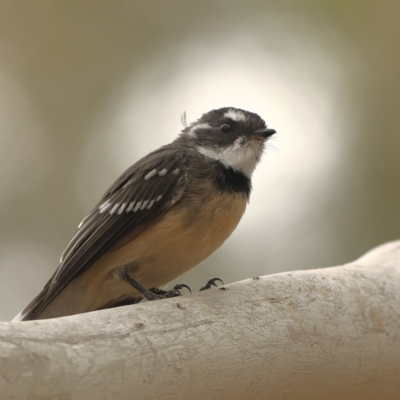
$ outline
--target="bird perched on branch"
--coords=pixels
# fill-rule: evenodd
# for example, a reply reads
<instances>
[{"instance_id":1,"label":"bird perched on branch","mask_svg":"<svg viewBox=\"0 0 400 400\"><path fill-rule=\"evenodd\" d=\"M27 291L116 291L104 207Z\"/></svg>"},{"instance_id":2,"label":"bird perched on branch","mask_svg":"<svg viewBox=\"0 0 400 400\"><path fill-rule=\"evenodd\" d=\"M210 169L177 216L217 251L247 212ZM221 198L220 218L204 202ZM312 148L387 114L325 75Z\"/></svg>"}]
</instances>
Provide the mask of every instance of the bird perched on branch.
<instances>
[{"instance_id":1,"label":"bird perched on branch","mask_svg":"<svg viewBox=\"0 0 400 400\"><path fill-rule=\"evenodd\" d=\"M144 157L124 172L106 192L100 201L80 224L76 233L64 251L58 268L42 290L13 320L29 320L51 318L136 303L145 298L152 300L172 296L179 293L179 287L168 291L160 289L175 278L197 265L215 251L230 236L244 213L251 189L251 176L263 152L265 141L274 133L257 114L234 108L221 108L204 114L200 119L185 127L177 139Z\"/></svg>"}]
</instances>

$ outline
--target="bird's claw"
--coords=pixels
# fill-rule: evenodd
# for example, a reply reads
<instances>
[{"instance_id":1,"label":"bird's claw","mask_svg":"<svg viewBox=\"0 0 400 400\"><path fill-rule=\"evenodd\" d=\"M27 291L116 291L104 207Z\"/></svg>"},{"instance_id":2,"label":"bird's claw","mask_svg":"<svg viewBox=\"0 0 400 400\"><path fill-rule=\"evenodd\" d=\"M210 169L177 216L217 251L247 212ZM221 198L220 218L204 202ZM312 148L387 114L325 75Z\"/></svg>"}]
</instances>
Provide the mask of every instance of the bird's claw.
<instances>
[{"instance_id":1,"label":"bird's claw","mask_svg":"<svg viewBox=\"0 0 400 400\"><path fill-rule=\"evenodd\" d=\"M203 291L206 290L211 289L211 285L212 286L218 287L217 286L216 282L219 281L223 286L224 282L219 278L210 278L205 285L199 289L199 291Z\"/></svg>"},{"instance_id":2,"label":"bird's claw","mask_svg":"<svg viewBox=\"0 0 400 400\"><path fill-rule=\"evenodd\" d=\"M185 288L189 290L191 294L192 293L191 289L188 285L184 284L176 284L173 288L169 290L165 290L157 288L153 288L149 290L153 293L160 299L182 296L181 289Z\"/></svg>"}]
</instances>

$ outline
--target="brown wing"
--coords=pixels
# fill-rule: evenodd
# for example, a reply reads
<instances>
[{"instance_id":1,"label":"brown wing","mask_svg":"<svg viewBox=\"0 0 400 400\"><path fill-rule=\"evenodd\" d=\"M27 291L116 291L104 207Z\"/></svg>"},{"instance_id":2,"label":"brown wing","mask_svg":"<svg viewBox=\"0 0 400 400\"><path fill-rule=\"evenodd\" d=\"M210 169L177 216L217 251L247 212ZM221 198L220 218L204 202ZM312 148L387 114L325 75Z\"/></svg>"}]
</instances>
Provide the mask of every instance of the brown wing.
<instances>
[{"instance_id":1,"label":"brown wing","mask_svg":"<svg viewBox=\"0 0 400 400\"><path fill-rule=\"evenodd\" d=\"M143 158L123 173L104 195L98 204L79 225L78 230L66 248L61 258L59 266L40 294L20 313L22 320L35 319L58 294L74 279L83 273L94 263L133 231L138 229L142 232L158 217L164 213L179 200L184 189L187 170L187 148L178 148L167 145Z\"/></svg>"}]
</instances>

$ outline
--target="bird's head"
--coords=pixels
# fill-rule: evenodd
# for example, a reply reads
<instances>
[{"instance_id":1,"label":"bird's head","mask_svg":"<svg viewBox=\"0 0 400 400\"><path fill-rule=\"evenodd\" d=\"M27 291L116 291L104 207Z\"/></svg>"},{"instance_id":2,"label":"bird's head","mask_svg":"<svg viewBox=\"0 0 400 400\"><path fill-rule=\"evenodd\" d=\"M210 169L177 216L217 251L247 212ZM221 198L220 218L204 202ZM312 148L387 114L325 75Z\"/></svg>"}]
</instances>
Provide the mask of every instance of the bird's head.
<instances>
[{"instance_id":1,"label":"bird's head","mask_svg":"<svg viewBox=\"0 0 400 400\"><path fill-rule=\"evenodd\" d=\"M221 162L225 167L233 169L242 173L250 178L263 152L265 141L277 131L268 128L262 118L256 114L244 110L228 107L210 111L202 115L199 119L183 129L180 138L188 142L198 150L203 155Z\"/></svg>"}]
</instances>

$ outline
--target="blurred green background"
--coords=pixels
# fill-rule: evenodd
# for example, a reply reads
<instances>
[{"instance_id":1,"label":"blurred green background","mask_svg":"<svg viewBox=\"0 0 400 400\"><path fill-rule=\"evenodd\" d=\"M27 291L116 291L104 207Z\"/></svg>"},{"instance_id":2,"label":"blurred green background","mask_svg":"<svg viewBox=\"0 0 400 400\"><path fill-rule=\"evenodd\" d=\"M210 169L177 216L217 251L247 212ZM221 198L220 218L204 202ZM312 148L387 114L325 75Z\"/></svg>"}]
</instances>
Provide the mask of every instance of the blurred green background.
<instances>
[{"instance_id":1,"label":"blurred green background","mask_svg":"<svg viewBox=\"0 0 400 400\"><path fill-rule=\"evenodd\" d=\"M210 277L219 276L227 282L283 271L331 266L349 262L375 246L400 236L400 1L291 0L199 1L97 1L17 0L0 3L0 320L10 319L37 294L57 266L59 257L80 221L119 174L140 157L175 138L181 129L180 115L186 110L189 123L211 108L235 106L259 113L278 134L271 142L254 176L254 189L249 207L240 225L223 247L201 265L179 279L196 289Z\"/></svg>"}]
</instances>

